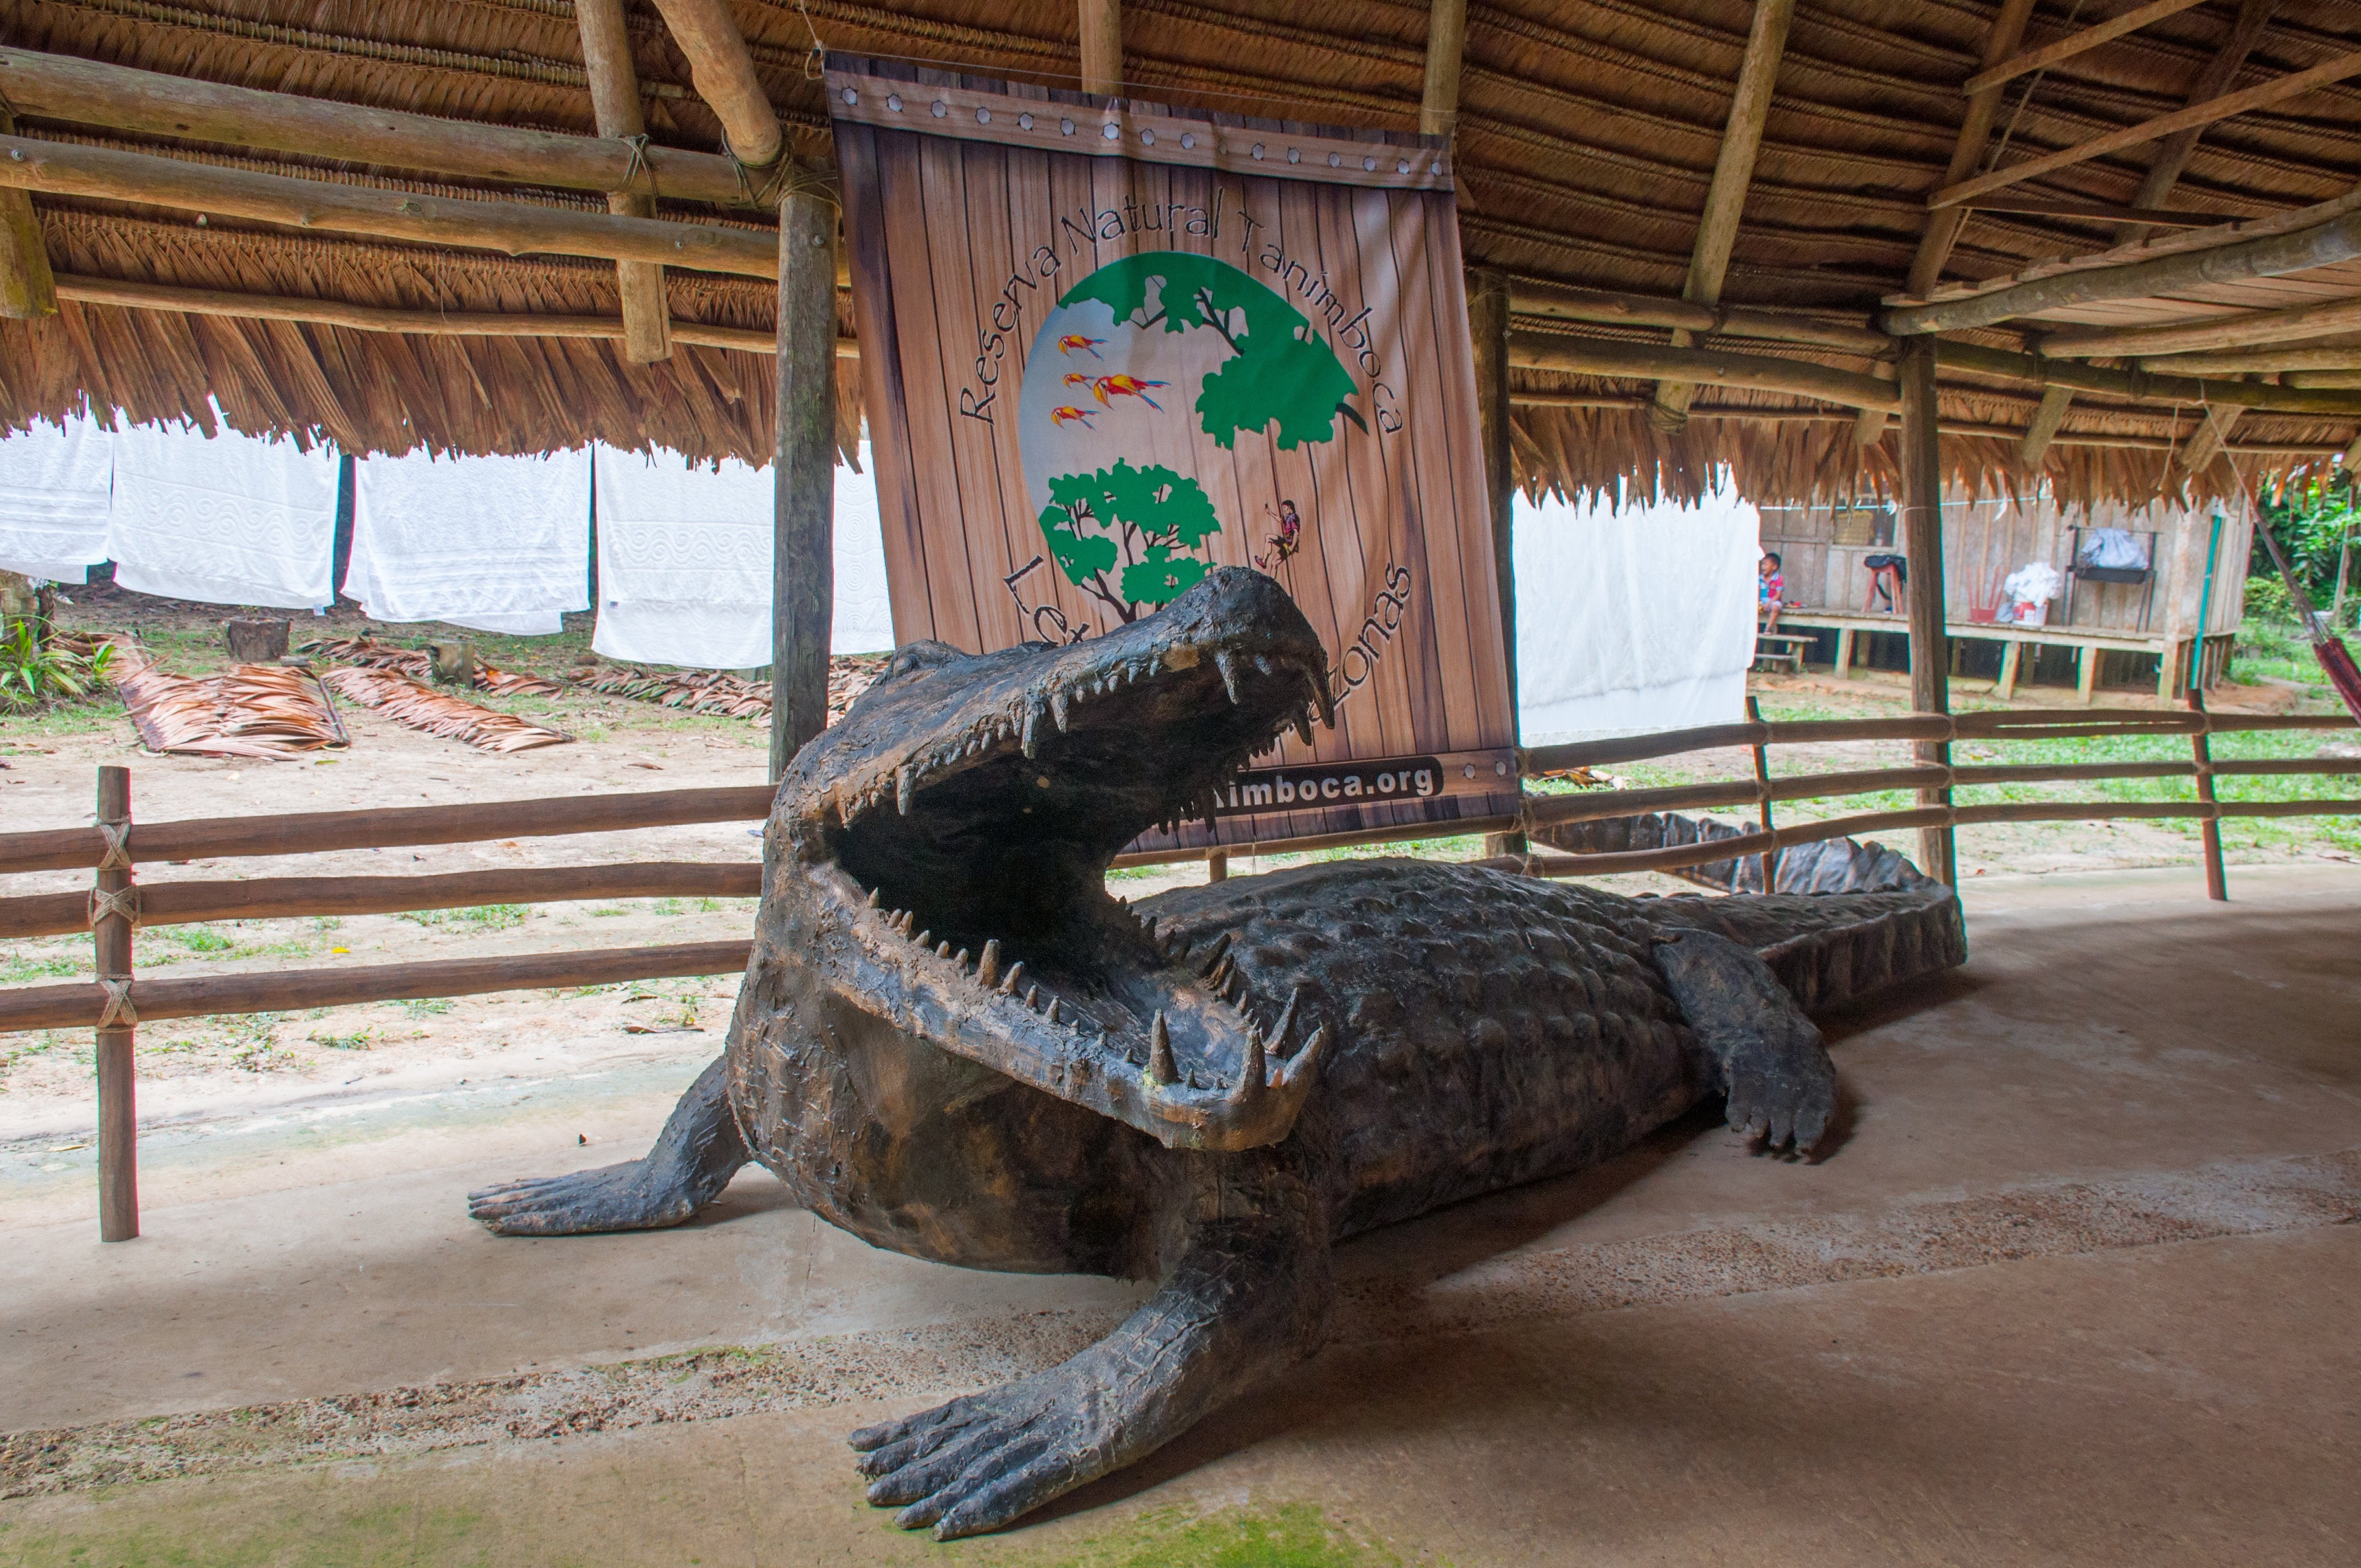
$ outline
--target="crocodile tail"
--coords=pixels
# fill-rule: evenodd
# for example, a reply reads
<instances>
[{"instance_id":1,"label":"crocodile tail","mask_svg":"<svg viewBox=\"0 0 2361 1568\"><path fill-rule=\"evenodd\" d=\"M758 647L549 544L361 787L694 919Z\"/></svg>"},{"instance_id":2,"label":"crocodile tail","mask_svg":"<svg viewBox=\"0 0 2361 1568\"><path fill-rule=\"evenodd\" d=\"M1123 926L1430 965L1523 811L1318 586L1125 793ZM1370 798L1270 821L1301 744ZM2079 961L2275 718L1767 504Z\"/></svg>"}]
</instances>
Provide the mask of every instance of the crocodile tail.
<instances>
[{"instance_id":1,"label":"crocodile tail","mask_svg":"<svg viewBox=\"0 0 2361 1568\"><path fill-rule=\"evenodd\" d=\"M1715 900L1687 896L1652 901L1649 917L1657 924L1710 929L1757 951L1806 1013L1837 1007L1879 989L1960 965L1968 957L1964 919L1956 893L1880 844L1837 839L1785 849L1778 854L1772 894L1762 893L1762 857L1749 856L1699 865L1675 874L1731 895ZM1551 847L1575 852L1600 853L1705 842L1739 836L1742 830L1718 821L1666 813L1553 826L1533 836Z\"/></svg>"}]
</instances>

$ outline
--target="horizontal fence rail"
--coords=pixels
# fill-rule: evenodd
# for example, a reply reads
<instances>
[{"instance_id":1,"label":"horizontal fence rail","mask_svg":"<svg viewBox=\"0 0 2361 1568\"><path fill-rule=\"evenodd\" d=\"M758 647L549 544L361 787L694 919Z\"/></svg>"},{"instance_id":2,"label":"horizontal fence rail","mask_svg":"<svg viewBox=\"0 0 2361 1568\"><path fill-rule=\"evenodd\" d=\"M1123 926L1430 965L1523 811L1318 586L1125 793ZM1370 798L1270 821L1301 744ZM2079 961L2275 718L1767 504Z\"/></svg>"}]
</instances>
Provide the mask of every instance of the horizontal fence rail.
<instances>
[{"instance_id":1,"label":"horizontal fence rail","mask_svg":"<svg viewBox=\"0 0 2361 1568\"><path fill-rule=\"evenodd\" d=\"M204 1015L338 1006L377 1002L478 994L508 990L554 988L743 971L751 956L752 940L738 939L648 947L296 970L277 970L189 979L133 981L127 988L133 1023ZM94 1026L102 1016L109 995L100 983L0 989L0 1031Z\"/></svg>"},{"instance_id":2,"label":"horizontal fence rail","mask_svg":"<svg viewBox=\"0 0 2361 1568\"><path fill-rule=\"evenodd\" d=\"M133 860L144 862L283 855L613 831L766 818L775 789L765 785L714 787L588 796L553 797L455 806L369 809L269 817L205 818L133 825L127 845ZM0 873L91 868L101 864L106 846L97 828L78 828L0 837Z\"/></svg>"},{"instance_id":3,"label":"horizontal fence rail","mask_svg":"<svg viewBox=\"0 0 2361 1568\"><path fill-rule=\"evenodd\" d=\"M650 861L394 876L285 877L135 883L135 865L605 832L767 818L774 787L738 786L140 824L130 819L126 770L100 769L100 826L0 836L0 874L96 868L93 888L0 899L0 938L93 932L99 979L84 983L0 988L0 1032L91 1027L97 1032L101 1238L118 1241L138 1234L132 1051L138 1022L741 972L752 953L745 938L620 948L143 980L131 972L132 937L137 927L625 898L759 896L763 867L753 861ZM2193 699L2189 712L2053 710L1904 716L1860 720L1749 721L1520 751L1524 779L1662 757L1743 747L1754 752L1752 779L1527 795L1520 813L1291 839L1119 855L1117 867L1462 836L1544 832L1553 827L1658 813L1751 806L1761 824L1725 838L1615 852L1573 854L1545 848L1477 863L1548 878L1673 871L1762 856L1765 886L1782 849L1904 828L1933 831L1948 858L1949 830L1968 824L2189 818L2204 824L2209 893L2224 897L2217 824L2224 819L2361 815L2361 798L2218 801L2215 777L2361 776L2361 758L2212 760L2213 734L2351 728L2342 715L2210 715ZM2086 763L1952 763L1947 744L2095 737L2187 736L2191 760ZM2193 780L2194 800L1956 803L1957 787L2136 779ZM1910 740L1921 749L1914 764L1772 776L1768 746ZM1773 827L1773 803L1915 791L1917 806Z\"/></svg>"}]
</instances>

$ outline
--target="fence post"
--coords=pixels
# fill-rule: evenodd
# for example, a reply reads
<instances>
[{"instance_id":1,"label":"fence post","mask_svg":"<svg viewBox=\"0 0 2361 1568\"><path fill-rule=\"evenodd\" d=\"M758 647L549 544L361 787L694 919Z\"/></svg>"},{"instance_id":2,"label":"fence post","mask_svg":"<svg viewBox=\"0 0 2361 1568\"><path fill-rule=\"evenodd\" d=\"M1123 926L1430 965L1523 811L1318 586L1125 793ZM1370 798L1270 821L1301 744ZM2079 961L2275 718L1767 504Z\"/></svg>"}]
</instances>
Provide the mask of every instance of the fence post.
<instances>
[{"instance_id":1,"label":"fence post","mask_svg":"<svg viewBox=\"0 0 2361 1568\"><path fill-rule=\"evenodd\" d=\"M1208 883L1217 883L1226 880L1228 873L1228 855L1225 850L1214 850L1207 853Z\"/></svg>"},{"instance_id":2,"label":"fence post","mask_svg":"<svg viewBox=\"0 0 2361 1568\"><path fill-rule=\"evenodd\" d=\"M2213 784L2208 728L2201 728L2191 735L2198 798L2208 806L2201 823L2209 900L2227 902L2225 869L2223 855L2218 815L2213 808L2217 799ZM2200 683L2193 678L2187 695L2188 707L2202 718L2207 715ZM2202 659L2202 641L2198 645Z\"/></svg>"},{"instance_id":3,"label":"fence post","mask_svg":"<svg viewBox=\"0 0 2361 1568\"><path fill-rule=\"evenodd\" d=\"M1767 834L1774 830L1772 808L1766 743L1758 739L1752 748L1756 779L1761 828ZM1763 892L1767 894L1776 891L1775 882L1779 851L1774 848L1759 855ZM1749 722L1758 726L1763 723L1757 697L1750 694L1744 700ZM1733 877L1733 892L1737 878Z\"/></svg>"},{"instance_id":4,"label":"fence post","mask_svg":"<svg viewBox=\"0 0 2361 1568\"><path fill-rule=\"evenodd\" d=\"M102 1241L110 1243L135 1239L139 1234L136 1143L137 1132L134 1058L136 1014L130 1002L133 927L137 906L127 840L131 824L128 769L115 765L98 768L96 817L107 847L96 872L90 907L97 981L107 993L94 1036L98 1121L97 1155Z\"/></svg>"}]
</instances>

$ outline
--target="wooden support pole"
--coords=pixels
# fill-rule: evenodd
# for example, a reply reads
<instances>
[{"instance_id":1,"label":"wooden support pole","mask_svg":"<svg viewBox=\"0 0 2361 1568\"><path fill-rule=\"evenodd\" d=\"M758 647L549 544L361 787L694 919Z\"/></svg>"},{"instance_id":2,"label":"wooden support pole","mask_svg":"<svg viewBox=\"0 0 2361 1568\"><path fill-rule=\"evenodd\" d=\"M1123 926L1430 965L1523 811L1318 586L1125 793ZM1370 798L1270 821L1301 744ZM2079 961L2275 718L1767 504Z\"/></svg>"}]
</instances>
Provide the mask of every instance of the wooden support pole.
<instances>
[{"instance_id":1,"label":"wooden support pole","mask_svg":"<svg viewBox=\"0 0 2361 1568\"><path fill-rule=\"evenodd\" d=\"M2256 109L2268 107L2361 73L2361 50L2338 55L2309 69L2091 138L2059 150L1944 185L1928 198L1928 208L1939 210L1972 201L1976 196L2192 128L2196 128Z\"/></svg>"},{"instance_id":2,"label":"wooden support pole","mask_svg":"<svg viewBox=\"0 0 2361 1568\"><path fill-rule=\"evenodd\" d=\"M1507 277L1495 269L1471 269L1467 281L1471 338L1479 418L1479 439L1487 491L1512 732L1518 709L1517 639L1513 540L1514 473L1511 454L1509 324L1511 297ZM1486 841L1488 854L1521 854L1525 847L1521 834L1491 835Z\"/></svg>"},{"instance_id":3,"label":"wooden support pole","mask_svg":"<svg viewBox=\"0 0 2361 1568\"><path fill-rule=\"evenodd\" d=\"M2269 22L2277 0L2242 0L2229 36L2219 49L2205 57L2185 101L2192 105L2208 102L2227 91ZM2148 169L2133 200L2134 206L2148 208L2163 207L2202 134L2202 127L2192 127L2166 137L2152 152ZM2114 236L2116 245L2135 243L2147 236L2149 225L2135 222L2119 226Z\"/></svg>"},{"instance_id":4,"label":"wooden support pole","mask_svg":"<svg viewBox=\"0 0 2361 1568\"><path fill-rule=\"evenodd\" d=\"M1833 673L1838 679L1850 679L1855 629L1849 627L1839 628Z\"/></svg>"},{"instance_id":5,"label":"wooden support pole","mask_svg":"<svg viewBox=\"0 0 2361 1568\"><path fill-rule=\"evenodd\" d=\"M633 150L607 139L453 119L228 85L68 56L0 46L0 90L23 115L134 133L489 181L607 192L632 182ZM721 203L744 203L744 186L728 158L651 144L642 159L649 185L664 197Z\"/></svg>"},{"instance_id":6,"label":"wooden support pole","mask_svg":"<svg viewBox=\"0 0 2361 1568\"><path fill-rule=\"evenodd\" d=\"M2213 809L2217 802L2208 732L2202 726L2191 734L2197 797L2209 808L2201 822L2209 900L2226 903L2226 877L2218 817ZM2191 711L2202 717L2207 714L2202 691L2202 637L2198 641L2186 701Z\"/></svg>"},{"instance_id":7,"label":"wooden support pole","mask_svg":"<svg viewBox=\"0 0 2361 1568\"><path fill-rule=\"evenodd\" d=\"M1767 745L1759 740L1752 748L1758 797L1760 828L1767 838L1776 833L1773 812L1773 789L1768 765ZM1776 881L1778 856L1774 837L1772 848L1766 850L1758 857L1762 893L1770 894L1777 891ZM1744 701L1749 723L1760 726L1763 722L1758 697L1750 694Z\"/></svg>"},{"instance_id":8,"label":"wooden support pole","mask_svg":"<svg viewBox=\"0 0 2361 1568\"><path fill-rule=\"evenodd\" d=\"M1897 367L1901 393L1901 477L1905 554L1909 564L1909 664L1914 711L1924 714L1949 714L1944 556L1941 529L1941 475L1934 345L1921 339L1903 344ZM1956 853L1950 828L1930 827L1920 829L1920 865L1924 873L1956 886ZM1914 747L1917 762L1949 767L1949 742L1923 741ZM1949 788L1936 787L1919 791L1921 806L1950 806Z\"/></svg>"},{"instance_id":9,"label":"wooden support pole","mask_svg":"<svg viewBox=\"0 0 2361 1568\"><path fill-rule=\"evenodd\" d=\"M2084 643L2078 648L2077 660L2077 701L2086 707L2093 702L2099 665L2103 650Z\"/></svg>"},{"instance_id":10,"label":"wooden support pole","mask_svg":"<svg viewBox=\"0 0 2361 1568\"><path fill-rule=\"evenodd\" d=\"M1080 60L1083 92L1108 97L1120 93L1123 82L1123 58L1120 0L1079 0Z\"/></svg>"},{"instance_id":11,"label":"wooden support pole","mask_svg":"<svg viewBox=\"0 0 2361 1568\"><path fill-rule=\"evenodd\" d=\"M1425 56L1420 130L1425 136L1450 137L1456 126L1466 25L1466 0L1431 0L1429 31Z\"/></svg>"},{"instance_id":12,"label":"wooden support pole","mask_svg":"<svg viewBox=\"0 0 2361 1568\"><path fill-rule=\"evenodd\" d=\"M644 138L645 127L621 0L576 0L575 9L599 136L614 138ZM672 353L662 267L648 262L618 262L617 271L626 358L633 363L647 364L667 360ZM634 188L620 188L607 193L610 213L643 219L656 216L652 182L643 180Z\"/></svg>"},{"instance_id":13,"label":"wooden support pole","mask_svg":"<svg viewBox=\"0 0 2361 1568\"><path fill-rule=\"evenodd\" d=\"M126 1000L132 977L133 871L127 847L130 816L128 769L105 765L98 769L96 817L110 850L94 874L92 924L96 978L111 995L94 1035L98 1122L97 1159L102 1242L134 1240L139 1234L137 1180L137 1115L134 1050L136 1017Z\"/></svg>"},{"instance_id":14,"label":"wooden support pole","mask_svg":"<svg viewBox=\"0 0 2361 1568\"><path fill-rule=\"evenodd\" d=\"M1510 339L1509 362L1511 367L1618 377L1674 379L1784 393L1855 408L1899 409L1899 397L1893 385L1865 375L1775 356L1736 353L1717 348L1683 348L1548 334L1516 333Z\"/></svg>"},{"instance_id":15,"label":"wooden support pole","mask_svg":"<svg viewBox=\"0 0 2361 1568\"><path fill-rule=\"evenodd\" d=\"M1684 300L1710 306L1719 302L1755 165L1795 6L1795 0L1757 0L1723 137L1699 221L1683 294ZM1660 430L1675 431L1684 427L1694 385L1668 380L1656 387L1651 419ZM1686 331L1675 329L1673 346L1686 348L1693 341Z\"/></svg>"},{"instance_id":16,"label":"wooden support pole","mask_svg":"<svg viewBox=\"0 0 2361 1568\"><path fill-rule=\"evenodd\" d=\"M1948 187L1968 178L1983 159L2002 101L2000 87L1996 85L1968 94L1965 113L1943 181ZM1966 215L1965 209L1950 209L1929 214L1907 274L1906 292L1921 298L1933 291ZM2016 51L2033 6L2033 0L2003 0L1986 38L1982 62L1987 70L2011 58Z\"/></svg>"},{"instance_id":17,"label":"wooden support pole","mask_svg":"<svg viewBox=\"0 0 2361 1568\"><path fill-rule=\"evenodd\" d=\"M1206 855L1208 883L1225 881L1228 876L1228 854L1222 850L1213 850Z\"/></svg>"},{"instance_id":18,"label":"wooden support pole","mask_svg":"<svg viewBox=\"0 0 2361 1568\"><path fill-rule=\"evenodd\" d=\"M777 447L774 469L774 586L771 778L779 779L797 749L826 728L833 593L833 477L835 456L835 289L837 205L820 170L806 167L780 205L777 335Z\"/></svg>"},{"instance_id":19,"label":"wooden support pole","mask_svg":"<svg viewBox=\"0 0 2361 1568\"><path fill-rule=\"evenodd\" d=\"M57 313L57 301L42 229L27 191L0 187L0 319L28 320ZM16 127L5 98L0 96L0 136L15 136Z\"/></svg>"},{"instance_id":20,"label":"wooden support pole","mask_svg":"<svg viewBox=\"0 0 2361 1568\"><path fill-rule=\"evenodd\" d=\"M730 153L750 168L767 169L777 162L785 151L785 135L734 17L721 0L653 0L670 33L689 63L693 86L721 123Z\"/></svg>"},{"instance_id":21,"label":"wooden support pole","mask_svg":"<svg viewBox=\"0 0 2361 1568\"><path fill-rule=\"evenodd\" d=\"M675 221L630 218L511 202L445 198L264 173L104 148L0 136L0 184L43 193L126 202L290 225L319 234L357 234L423 243L490 249L511 255L555 254L649 262L749 276L774 277L777 266L775 241L765 234Z\"/></svg>"}]
</instances>

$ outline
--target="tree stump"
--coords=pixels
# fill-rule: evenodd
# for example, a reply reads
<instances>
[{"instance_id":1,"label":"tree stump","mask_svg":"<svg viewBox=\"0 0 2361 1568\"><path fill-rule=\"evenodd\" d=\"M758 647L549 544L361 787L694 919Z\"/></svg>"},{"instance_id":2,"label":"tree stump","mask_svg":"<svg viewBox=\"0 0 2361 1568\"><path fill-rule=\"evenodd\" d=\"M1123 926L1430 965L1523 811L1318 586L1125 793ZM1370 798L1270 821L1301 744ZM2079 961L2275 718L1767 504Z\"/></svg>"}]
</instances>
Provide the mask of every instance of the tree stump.
<instances>
[{"instance_id":1,"label":"tree stump","mask_svg":"<svg viewBox=\"0 0 2361 1568\"><path fill-rule=\"evenodd\" d=\"M462 686L472 689L475 684L476 666L471 644L464 640L430 642L433 677L437 683Z\"/></svg>"},{"instance_id":2,"label":"tree stump","mask_svg":"<svg viewBox=\"0 0 2361 1568\"><path fill-rule=\"evenodd\" d=\"M237 663L271 663L284 657L290 651L291 622L284 619L272 620L229 620L223 623L226 649L231 661Z\"/></svg>"}]
</instances>

